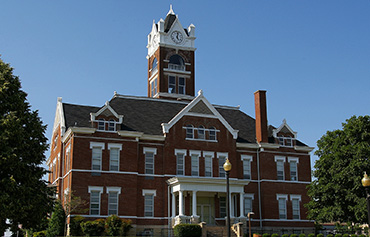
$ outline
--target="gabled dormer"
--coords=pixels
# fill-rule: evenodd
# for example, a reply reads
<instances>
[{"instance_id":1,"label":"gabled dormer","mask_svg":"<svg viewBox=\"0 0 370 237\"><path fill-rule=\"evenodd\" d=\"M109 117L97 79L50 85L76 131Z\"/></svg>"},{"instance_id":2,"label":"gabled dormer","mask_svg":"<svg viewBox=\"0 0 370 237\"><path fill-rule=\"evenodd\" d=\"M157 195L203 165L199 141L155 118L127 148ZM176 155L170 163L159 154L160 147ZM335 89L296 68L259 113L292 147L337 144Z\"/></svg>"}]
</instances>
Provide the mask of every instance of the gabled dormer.
<instances>
[{"instance_id":1,"label":"gabled dormer","mask_svg":"<svg viewBox=\"0 0 370 237\"><path fill-rule=\"evenodd\" d=\"M95 113L90 113L90 117L92 124L93 127L97 129L97 131L103 131L114 132L120 129L118 127L117 124L122 124L123 120L123 115L118 115L114 109L110 106L108 100L103 107L100 110Z\"/></svg>"},{"instance_id":2,"label":"gabled dormer","mask_svg":"<svg viewBox=\"0 0 370 237\"><path fill-rule=\"evenodd\" d=\"M297 132L294 132L287 123L285 119L284 119L282 124L276 129L273 129L273 136L278 144L281 146L286 147L294 147L296 142L297 134Z\"/></svg>"},{"instance_id":3,"label":"gabled dormer","mask_svg":"<svg viewBox=\"0 0 370 237\"><path fill-rule=\"evenodd\" d=\"M191 23L188 28L183 28L178 17L174 12L171 5L171 7L164 21L162 18L157 23L153 22L151 31L148 36L148 53L147 57L148 61L148 97L159 98L186 99L191 101L194 97L195 93L194 70L195 72L194 62L195 64L194 54L195 50L194 46L195 36L195 26Z\"/></svg>"},{"instance_id":4,"label":"gabled dormer","mask_svg":"<svg viewBox=\"0 0 370 237\"><path fill-rule=\"evenodd\" d=\"M204 118L211 118L219 120L220 122L232 136L233 139L237 139L238 135L238 131L233 128L217 110L204 96L202 90L200 90L197 97L195 98L175 116L167 123L162 124L163 133L165 134L169 133L170 129L175 125L185 116ZM200 124L196 126L188 122L182 129L186 130L185 140L210 141L217 142L217 133L221 131L218 128L212 126L208 127L204 124L205 125Z\"/></svg>"}]
</instances>

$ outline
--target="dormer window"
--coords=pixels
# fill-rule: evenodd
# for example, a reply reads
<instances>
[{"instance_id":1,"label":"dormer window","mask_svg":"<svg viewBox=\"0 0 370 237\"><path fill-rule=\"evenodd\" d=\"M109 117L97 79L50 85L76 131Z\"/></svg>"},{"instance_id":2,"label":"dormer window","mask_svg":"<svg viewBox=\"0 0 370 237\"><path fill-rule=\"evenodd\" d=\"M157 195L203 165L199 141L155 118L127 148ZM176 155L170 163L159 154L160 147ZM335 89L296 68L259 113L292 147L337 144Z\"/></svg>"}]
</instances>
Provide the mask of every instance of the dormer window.
<instances>
[{"instance_id":1,"label":"dormer window","mask_svg":"<svg viewBox=\"0 0 370 237\"><path fill-rule=\"evenodd\" d=\"M203 127L202 125L198 127L198 139L204 140L205 138L205 132L204 125Z\"/></svg>"},{"instance_id":2,"label":"dormer window","mask_svg":"<svg viewBox=\"0 0 370 237\"><path fill-rule=\"evenodd\" d=\"M111 119L108 124L108 131L115 131L116 129L116 124L115 120Z\"/></svg>"},{"instance_id":3,"label":"dormer window","mask_svg":"<svg viewBox=\"0 0 370 237\"><path fill-rule=\"evenodd\" d=\"M191 125L187 125L186 128L186 138L188 138L193 139L194 137L194 127Z\"/></svg>"},{"instance_id":4,"label":"dormer window","mask_svg":"<svg viewBox=\"0 0 370 237\"><path fill-rule=\"evenodd\" d=\"M105 120L101 118L102 119L98 119L98 130L105 130Z\"/></svg>"},{"instance_id":5,"label":"dormer window","mask_svg":"<svg viewBox=\"0 0 370 237\"><path fill-rule=\"evenodd\" d=\"M183 58L179 55L175 54L176 55L172 55L169 60L168 69L180 71L185 71L185 63Z\"/></svg>"},{"instance_id":6,"label":"dormer window","mask_svg":"<svg viewBox=\"0 0 370 237\"><path fill-rule=\"evenodd\" d=\"M287 137L281 136L278 137L279 143L280 146L289 147L293 147L293 141L292 137L288 136Z\"/></svg>"},{"instance_id":7,"label":"dormer window","mask_svg":"<svg viewBox=\"0 0 370 237\"><path fill-rule=\"evenodd\" d=\"M212 126L209 130L209 140L215 141L216 139L216 129L213 127Z\"/></svg>"}]
</instances>

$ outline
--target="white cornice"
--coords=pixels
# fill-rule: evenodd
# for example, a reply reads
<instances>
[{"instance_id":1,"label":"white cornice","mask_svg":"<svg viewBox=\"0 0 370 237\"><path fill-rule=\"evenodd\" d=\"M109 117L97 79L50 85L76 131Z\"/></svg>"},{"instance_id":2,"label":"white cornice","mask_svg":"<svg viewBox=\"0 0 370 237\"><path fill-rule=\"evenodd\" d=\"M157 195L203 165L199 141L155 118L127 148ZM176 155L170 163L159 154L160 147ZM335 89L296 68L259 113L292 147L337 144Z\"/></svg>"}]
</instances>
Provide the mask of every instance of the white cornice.
<instances>
[{"instance_id":1,"label":"white cornice","mask_svg":"<svg viewBox=\"0 0 370 237\"><path fill-rule=\"evenodd\" d=\"M144 134L141 138L140 136L140 140L144 140L159 141L165 141L165 136L161 135L154 135Z\"/></svg>"},{"instance_id":2,"label":"white cornice","mask_svg":"<svg viewBox=\"0 0 370 237\"><path fill-rule=\"evenodd\" d=\"M62 142L65 143L68 138L74 133L83 134L92 134L96 132L96 128L80 127L69 127L67 131L62 137Z\"/></svg>"},{"instance_id":3,"label":"white cornice","mask_svg":"<svg viewBox=\"0 0 370 237\"><path fill-rule=\"evenodd\" d=\"M137 139L143 136L144 133L143 132L129 131L119 131L117 132L119 136L126 137L135 138Z\"/></svg>"},{"instance_id":4,"label":"white cornice","mask_svg":"<svg viewBox=\"0 0 370 237\"><path fill-rule=\"evenodd\" d=\"M308 153L315 149L314 147L302 146L294 146L294 149L298 151L308 152Z\"/></svg>"},{"instance_id":5,"label":"white cornice","mask_svg":"<svg viewBox=\"0 0 370 237\"><path fill-rule=\"evenodd\" d=\"M264 143L260 143L258 144L260 148L273 149L277 149L281 146L278 144Z\"/></svg>"},{"instance_id":6,"label":"white cornice","mask_svg":"<svg viewBox=\"0 0 370 237\"><path fill-rule=\"evenodd\" d=\"M239 148L254 149L258 149L260 146L258 144L252 143L236 143L238 149Z\"/></svg>"}]
</instances>

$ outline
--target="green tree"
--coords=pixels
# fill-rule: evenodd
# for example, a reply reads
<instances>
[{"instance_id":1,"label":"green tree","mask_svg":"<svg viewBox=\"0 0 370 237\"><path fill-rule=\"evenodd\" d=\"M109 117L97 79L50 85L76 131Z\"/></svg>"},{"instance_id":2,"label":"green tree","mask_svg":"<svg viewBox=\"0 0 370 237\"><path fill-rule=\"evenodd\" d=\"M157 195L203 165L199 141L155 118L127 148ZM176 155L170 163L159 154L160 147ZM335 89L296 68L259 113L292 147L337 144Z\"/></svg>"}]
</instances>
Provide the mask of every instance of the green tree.
<instances>
[{"instance_id":1,"label":"green tree","mask_svg":"<svg viewBox=\"0 0 370 237\"><path fill-rule=\"evenodd\" d=\"M27 94L21 90L21 84L19 78L13 75L13 69L7 64L0 59L0 191L0 234L10 225L5 224L7 218L10 222L12 227L16 228L21 224L23 229L36 228L52 209L54 189L48 188L46 181L41 178L48 172L41 165L46 159L44 153L47 149L47 140L44 134L46 129L39 117L37 111L31 111L30 106L26 99Z\"/></svg>"},{"instance_id":2,"label":"green tree","mask_svg":"<svg viewBox=\"0 0 370 237\"><path fill-rule=\"evenodd\" d=\"M65 222L66 217L65 212L61 203L59 202L61 201L56 201L55 204L54 209L52 213L51 219L50 219L46 235L51 237L58 236L64 236L64 232Z\"/></svg>"},{"instance_id":3,"label":"green tree","mask_svg":"<svg viewBox=\"0 0 370 237\"><path fill-rule=\"evenodd\" d=\"M309 186L308 194L312 200L306 206L309 210L308 214L309 218L322 222L341 222L366 223L367 217L365 193L364 189L361 184L361 180L365 171L370 172L370 116L354 116L342 123L342 129L327 132L317 143L318 149L315 153L319 158L314 165L315 169L313 173L315 178Z\"/></svg>"}]
</instances>

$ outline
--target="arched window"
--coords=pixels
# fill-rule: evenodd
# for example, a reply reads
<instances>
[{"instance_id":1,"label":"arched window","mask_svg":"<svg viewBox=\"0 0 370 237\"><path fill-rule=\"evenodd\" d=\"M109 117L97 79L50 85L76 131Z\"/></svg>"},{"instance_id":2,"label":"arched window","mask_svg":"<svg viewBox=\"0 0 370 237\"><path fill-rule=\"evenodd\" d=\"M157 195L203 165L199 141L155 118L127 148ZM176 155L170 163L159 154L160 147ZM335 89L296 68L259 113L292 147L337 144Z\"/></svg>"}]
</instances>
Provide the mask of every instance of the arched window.
<instances>
[{"instance_id":1,"label":"arched window","mask_svg":"<svg viewBox=\"0 0 370 237\"><path fill-rule=\"evenodd\" d=\"M190 138L193 139L194 137L194 129L193 125L187 125L186 128L186 138Z\"/></svg>"},{"instance_id":2,"label":"arched window","mask_svg":"<svg viewBox=\"0 0 370 237\"><path fill-rule=\"evenodd\" d=\"M101 118L102 119L98 119L98 130L105 130L105 120Z\"/></svg>"},{"instance_id":3,"label":"arched window","mask_svg":"<svg viewBox=\"0 0 370 237\"><path fill-rule=\"evenodd\" d=\"M210 127L212 128L209 128L209 140L214 140L212 141L216 140L216 129L214 127Z\"/></svg>"},{"instance_id":4,"label":"arched window","mask_svg":"<svg viewBox=\"0 0 370 237\"><path fill-rule=\"evenodd\" d=\"M204 140L205 138L205 130L204 126L200 125L198 128L198 139L200 139Z\"/></svg>"},{"instance_id":5,"label":"arched window","mask_svg":"<svg viewBox=\"0 0 370 237\"><path fill-rule=\"evenodd\" d=\"M156 73L158 71L158 67L156 66L158 66L158 62L156 58L155 57L152 63L151 73L152 75Z\"/></svg>"},{"instance_id":6,"label":"arched window","mask_svg":"<svg viewBox=\"0 0 370 237\"><path fill-rule=\"evenodd\" d=\"M185 71L185 62L184 60L180 55L176 54L174 55L172 55L169 60L169 64L168 68L170 69L177 70Z\"/></svg>"},{"instance_id":7,"label":"arched window","mask_svg":"<svg viewBox=\"0 0 370 237\"><path fill-rule=\"evenodd\" d=\"M115 127L115 120L111 119L109 122L108 127L108 131L115 131L116 130Z\"/></svg>"}]
</instances>

